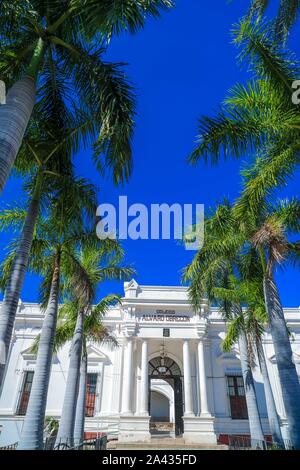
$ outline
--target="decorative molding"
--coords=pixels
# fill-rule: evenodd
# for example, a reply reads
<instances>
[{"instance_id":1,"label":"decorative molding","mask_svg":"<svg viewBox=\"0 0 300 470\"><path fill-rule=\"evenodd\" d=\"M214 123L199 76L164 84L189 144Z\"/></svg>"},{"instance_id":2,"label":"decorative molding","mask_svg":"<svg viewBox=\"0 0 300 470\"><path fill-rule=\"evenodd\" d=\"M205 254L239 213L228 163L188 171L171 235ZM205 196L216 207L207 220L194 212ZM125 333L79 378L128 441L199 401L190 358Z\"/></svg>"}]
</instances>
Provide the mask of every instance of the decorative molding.
<instances>
[{"instance_id":1,"label":"decorative molding","mask_svg":"<svg viewBox=\"0 0 300 470\"><path fill-rule=\"evenodd\" d=\"M87 345L88 363L88 367L90 366L92 367L102 362L111 362L109 357L105 354L96 346L92 344Z\"/></svg>"},{"instance_id":2,"label":"decorative molding","mask_svg":"<svg viewBox=\"0 0 300 470\"><path fill-rule=\"evenodd\" d=\"M127 282L124 283L124 286L125 298L136 298L140 290L138 283L134 280L136 279L132 279L131 281Z\"/></svg>"},{"instance_id":3,"label":"decorative molding","mask_svg":"<svg viewBox=\"0 0 300 470\"><path fill-rule=\"evenodd\" d=\"M37 355L31 351L31 347L28 348L24 350L20 353L24 360L29 361L36 361Z\"/></svg>"},{"instance_id":4,"label":"decorative molding","mask_svg":"<svg viewBox=\"0 0 300 470\"><path fill-rule=\"evenodd\" d=\"M122 326L123 335L128 338L129 337L135 336L135 335L137 331L137 326L136 322L132 320L127 320Z\"/></svg>"},{"instance_id":5,"label":"decorative molding","mask_svg":"<svg viewBox=\"0 0 300 470\"><path fill-rule=\"evenodd\" d=\"M221 362L232 363L240 363L239 351L237 348L233 348L230 352L221 352L217 357L217 361Z\"/></svg>"},{"instance_id":6,"label":"decorative molding","mask_svg":"<svg viewBox=\"0 0 300 470\"><path fill-rule=\"evenodd\" d=\"M202 318L196 323L195 327L197 335L198 336L200 340L205 340L207 335L208 324L207 320Z\"/></svg>"}]
</instances>

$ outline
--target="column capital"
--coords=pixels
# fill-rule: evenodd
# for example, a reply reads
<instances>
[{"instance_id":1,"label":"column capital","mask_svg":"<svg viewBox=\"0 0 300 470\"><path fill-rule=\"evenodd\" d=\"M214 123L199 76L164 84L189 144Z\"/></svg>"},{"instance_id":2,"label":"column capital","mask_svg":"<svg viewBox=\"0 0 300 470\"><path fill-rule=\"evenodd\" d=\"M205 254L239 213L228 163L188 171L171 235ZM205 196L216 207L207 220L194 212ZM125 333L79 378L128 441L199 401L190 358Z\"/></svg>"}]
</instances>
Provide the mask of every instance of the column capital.
<instances>
[{"instance_id":1,"label":"column capital","mask_svg":"<svg viewBox=\"0 0 300 470\"><path fill-rule=\"evenodd\" d=\"M196 324L196 330L198 338L199 339L202 341L206 339L207 337L207 330L208 330L207 326L207 322L205 321L201 321Z\"/></svg>"},{"instance_id":2,"label":"column capital","mask_svg":"<svg viewBox=\"0 0 300 470\"><path fill-rule=\"evenodd\" d=\"M199 317L203 319L205 319L208 317L209 313L209 304L208 299L205 299L205 298L201 300L198 311L196 312Z\"/></svg>"},{"instance_id":3,"label":"column capital","mask_svg":"<svg viewBox=\"0 0 300 470\"><path fill-rule=\"evenodd\" d=\"M132 321L128 321L122 325L122 329L123 333L126 338L132 338L135 336L136 330L136 323Z\"/></svg>"}]
</instances>

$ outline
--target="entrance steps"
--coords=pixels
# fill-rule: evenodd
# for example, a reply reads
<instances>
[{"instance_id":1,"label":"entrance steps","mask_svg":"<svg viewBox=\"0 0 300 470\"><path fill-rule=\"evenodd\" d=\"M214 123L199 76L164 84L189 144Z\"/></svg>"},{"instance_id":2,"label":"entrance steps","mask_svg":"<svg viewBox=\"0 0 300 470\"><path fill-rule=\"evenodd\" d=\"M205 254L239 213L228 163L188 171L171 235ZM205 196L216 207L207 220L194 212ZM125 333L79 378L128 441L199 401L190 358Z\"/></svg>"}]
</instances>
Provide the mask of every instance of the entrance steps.
<instances>
[{"instance_id":1,"label":"entrance steps","mask_svg":"<svg viewBox=\"0 0 300 470\"><path fill-rule=\"evenodd\" d=\"M202 443L204 444L186 444L184 438L170 438L162 437L160 438L151 438L151 441L147 442L134 442L136 443L128 442L120 442L116 440L108 442L107 450L190 450L228 450L228 446L224 445L210 444Z\"/></svg>"}]
</instances>

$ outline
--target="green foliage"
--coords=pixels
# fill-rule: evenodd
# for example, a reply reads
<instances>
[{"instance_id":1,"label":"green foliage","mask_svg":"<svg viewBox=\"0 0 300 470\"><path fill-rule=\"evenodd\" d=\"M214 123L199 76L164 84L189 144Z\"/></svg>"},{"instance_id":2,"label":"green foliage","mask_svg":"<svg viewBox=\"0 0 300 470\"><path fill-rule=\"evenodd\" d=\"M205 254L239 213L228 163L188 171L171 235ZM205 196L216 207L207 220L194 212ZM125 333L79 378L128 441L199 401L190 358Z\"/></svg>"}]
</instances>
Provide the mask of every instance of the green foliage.
<instances>
[{"instance_id":1,"label":"green foliage","mask_svg":"<svg viewBox=\"0 0 300 470\"><path fill-rule=\"evenodd\" d=\"M94 157L98 170L112 172L114 182L118 184L129 178L132 167L131 141L134 127L135 109L135 94L132 86L128 80L122 64L105 62L104 57L111 36L126 31L133 33L142 28L149 17L157 18L161 11L171 8L174 3L170 0L101 0L67 0L63 2L59 0L21 0L10 2L3 0L0 7L1 48L0 55L0 75L9 87L27 71L38 44L43 46L37 75L38 93L35 112L37 116L43 115L43 122L54 123L58 129L61 122L63 128L81 130L71 137L73 150L78 149L79 142L96 141Z\"/></svg>"},{"instance_id":2,"label":"green foliage","mask_svg":"<svg viewBox=\"0 0 300 470\"><path fill-rule=\"evenodd\" d=\"M300 0L280 0L278 8L277 15L275 19L273 29L275 38L281 40L285 40L289 32L295 23L298 17L300 6ZM251 20L254 18L260 20L270 4L270 0L251 0L250 8L248 12L248 16Z\"/></svg>"}]
</instances>

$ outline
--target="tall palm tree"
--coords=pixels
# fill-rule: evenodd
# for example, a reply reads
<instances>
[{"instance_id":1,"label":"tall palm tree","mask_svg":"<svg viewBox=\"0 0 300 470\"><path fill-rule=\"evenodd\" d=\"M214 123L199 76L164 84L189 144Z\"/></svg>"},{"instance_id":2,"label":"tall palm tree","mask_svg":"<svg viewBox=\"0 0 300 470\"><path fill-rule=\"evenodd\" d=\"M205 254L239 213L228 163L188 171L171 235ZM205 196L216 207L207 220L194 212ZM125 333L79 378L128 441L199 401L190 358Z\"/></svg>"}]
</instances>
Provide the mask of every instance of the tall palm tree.
<instances>
[{"instance_id":1,"label":"tall palm tree","mask_svg":"<svg viewBox=\"0 0 300 470\"><path fill-rule=\"evenodd\" d=\"M52 122L45 124L43 113L37 119L32 120L20 150L16 170L22 175L26 176L26 188L29 196L28 209L23 225L19 226L16 222L20 221L17 210L4 210L0 217L0 225L2 229L11 227L12 222L21 233L19 242L7 281L4 287L5 291L4 299L0 313L0 391L2 387L8 354L15 317L28 262L35 228L41 205L51 204L51 198L55 197L55 186L67 183L65 179L69 179L72 172L72 164L70 156L78 149L78 137L82 137L84 142L88 139L90 131L90 124L83 120L88 118L83 113L67 121L70 128L66 129L59 112L61 108L53 108Z\"/></svg>"},{"instance_id":2,"label":"tall palm tree","mask_svg":"<svg viewBox=\"0 0 300 470\"><path fill-rule=\"evenodd\" d=\"M96 288L99 283L107 279L124 280L129 278L135 272L130 268L121 266L122 251L118 243L112 243L104 240L96 247L87 247L82 249L78 255L81 265L85 270L88 280L89 289L76 295L77 288L75 290L75 300L66 304L62 309L63 315L69 317L71 324L71 332L73 328L73 336L70 357L70 362L64 399L57 440L57 445L66 444L73 446L74 440L73 440L80 375L80 367L84 334L91 333L95 327L94 335L96 336L96 325L99 333L99 322L111 304L119 300L117 296L113 295L105 297L94 308L91 304L95 299ZM66 335L70 332L70 324L65 323L57 333L58 338L66 339ZM69 278L70 290L74 292L74 284L76 287L76 279L71 275ZM109 336L103 335L104 339Z\"/></svg>"},{"instance_id":3,"label":"tall palm tree","mask_svg":"<svg viewBox=\"0 0 300 470\"><path fill-rule=\"evenodd\" d=\"M266 311L268 316L268 322L274 346L279 376L292 445L297 449L300 445L299 440L299 428L297 424L300 418L300 386L295 365L292 359L292 351L283 311L274 276L276 266L284 267L288 262L299 263L299 242L291 241L287 236L299 233L300 225L300 204L298 200L286 201L278 201L275 205L267 204L263 199L258 202L255 210L246 212L242 195L232 210L227 205L218 210L215 218L224 230L223 236L215 237L212 241L213 249L223 254L221 258L216 258L213 263L209 264L203 277L211 282L210 277L214 280L212 274L216 268L220 269L223 265L223 255L230 258L235 254L250 246L256 250L260 258ZM193 265L188 271L189 276L197 276L197 258L206 257L205 250L196 255ZM197 296L197 284L195 281L192 295Z\"/></svg>"},{"instance_id":4,"label":"tall palm tree","mask_svg":"<svg viewBox=\"0 0 300 470\"><path fill-rule=\"evenodd\" d=\"M63 323L57 327L55 341L56 349L72 338L70 360L70 366L68 374L64 403L62 409L59 431L56 442L58 449L61 445L76 446L81 445L84 434L85 406L87 363L87 356L86 345L87 341L105 343L115 346L117 342L110 332L102 323L103 318L110 306L119 301L119 296L115 295L109 295L101 300L95 307L89 306L89 312L85 315L82 329L79 336L78 325L78 302L70 301L65 303L61 311ZM82 351L79 351L79 347L74 348L76 335L77 341L80 345Z\"/></svg>"},{"instance_id":5,"label":"tall palm tree","mask_svg":"<svg viewBox=\"0 0 300 470\"><path fill-rule=\"evenodd\" d=\"M3 0L0 7L0 18L2 46L0 56L0 75L10 89L7 94L6 105L0 107L0 191L2 191L19 149L36 100L44 110L50 105L49 96L59 92L64 96L66 105L76 108L75 95L93 114L100 133L96 148L97 162L101 168L106 167L113 170L115 182L119 182L128 177L131 169L131 138L133 129L134 103L132 90L118 64L105 63L102 58L107 40L113 34L124 30L134 31L143 26L147 16L159 16L160 9L172 7L171 0L141 0L134 2L130 0L111 1L81 0L69 0L62 2L58 0L20 0L16 9L9 1ZM105 166L98 157L100 154L105 154Z\"/></svg>"},{"instance_id":6,"label":"tall palm tree","mask_svg":"<svg viewBox=\"0 0 300 470\"><path fill-rule=\"evenodd\" d=\"M41 334L35 374L32 387L32 391L24 424L20 446L26 448L41 448L43 440L43 424L51 365L54 336L56 324L61 281L70 268L77 272L78 284L84 288L85 277L75 253L75 245L88 239L93 239L95 236L93 232L84 232L82 227L86 214L86 206L90 205L94 207L94 194L89 185L83 189L80 184L68 185L57 194L56 205L53 200L50 216L42 219L38 224L32 245L30 267L36 271L42 273L44 279L41 286L42 306L46 310Z\"/></svg>"},{"instance_id":7,"label":"tall palm tree","mask_svg":"<svg viewBox=\"0 0 300 470\"><path fill-rule=\"evenodd\" d=\"M183 280L190 283L189 294L193 306L197 310L203 296L208 295L209 300L212 302L219 300L215 296L216 288L227 288L230 282L237 265L238 264L236 254L232 254L232 247L225 244L231 240L227 238L228 231L228 227L232 227L229 203L218 206L215 212L210 218L205 220L205 246L195 256L191 264L185 268ZM264 438L258 407L253 377L251 367L251 362L248 355L248 342L245 330L241 327L238 337L241 365L246 397L251 438L254 448L258 441L262 442ZM226 322L236 322L236 318L242 318L242 307L238 298L234 302L230 302L226 299L222 306L221 311Z\"/></svg>"},{"instance_id":8,"label":"tall palm tree","mask_svg":"<svg viewBox=\"0 0 300 470\"><path fill-rule=\"evenodd\" d=\"M86 411L86 400L87 378L87 367L88 363L86 342L84 338L81 360L80 369L80 374L78 394L76 408L74 430L74 441L75 445L80 445L84 438L85 417Z\"/></svg>"},{"instance_id":9,"label":"tall palm tree","mask_svg":"<svg viewBox=\"0 0 300 470\"><path fill-rule=\"evenodd\" d=\"M283 398L289 425L289 429L292 442L296 449L300 449L300 434L299 430L300 408L300 385L295 365L293 361L291 345L278 290L274 277L276 265L280 265L288 261L290 256L294 262L294 257L299 255L299 248L298 243L293 243L288 240L286 231L287 227L291 228L291 225L286 218L291 219L291 214L286 214L286 206L281 210L268 214L260 227L253 235L252 242L259 251L264 272L263 283L266 309L268 314L270 329L273 341ZM292 224L299 225L299 204L297 210L297 219L292 220Z\"/></svg>"},{"instance_id":10,"label":"tall palm tree","mask_svg":"<svg viewBox=\"0 0 300 470\"><path fill-rule=\"evenodd\" d=\"M296 369L292 356L292 351L288 332L281 303L275 276L277 267L283 268L290 263L299 264L299 243L298 239L300 227L300 204L298 199L286 200L280 200L272 204L270 185L266 190L264 177L266 166L260 176L257 172L261 166L260 160L253 167L244 172L245 182L245 187L233 210L234 217L246 238L257 251L260 258L263 277L263 290L267 315L275 351L279 376L286 413L288 420L291 440L294 448L300 448L300 440L298 423L300 418L300 387Z\"/></svg>"},{"instance_id":11,"label":"tall palm tree","mask_svg":"<svg viewBox=\"0 0 300 470\"><path fill-rule=\"evenodd\" d=\"M214 289L215 296L222 301L225 306L237 301L241 305L247 306L230 322L226 336L223 342L223 349L229 352L235 343L238 341L241 331L246 335L249 349L248 354L251 366L255 366L255 356L257 357L263 380L269 424L273 442L280 448L284 448L284 442L282 436L279 417L277 412L274 398L271 386L264 352L262 342L262 338L267 319L264 302L261 278L261 267L253 257L253 253L249 252L246 256L244 254L243 264L248 264L247 274L243 268L243 280L237 282L234 278L232 288L218 288ZM249 264L249 254L252 259Z\"/></svg>"}]
</instances>

